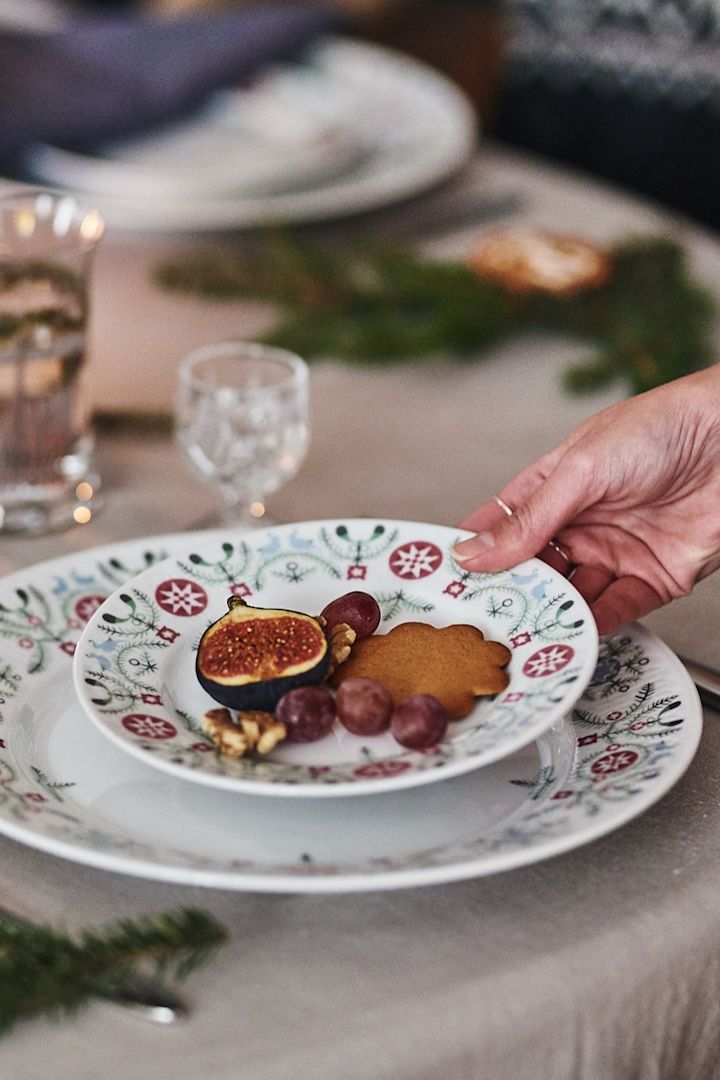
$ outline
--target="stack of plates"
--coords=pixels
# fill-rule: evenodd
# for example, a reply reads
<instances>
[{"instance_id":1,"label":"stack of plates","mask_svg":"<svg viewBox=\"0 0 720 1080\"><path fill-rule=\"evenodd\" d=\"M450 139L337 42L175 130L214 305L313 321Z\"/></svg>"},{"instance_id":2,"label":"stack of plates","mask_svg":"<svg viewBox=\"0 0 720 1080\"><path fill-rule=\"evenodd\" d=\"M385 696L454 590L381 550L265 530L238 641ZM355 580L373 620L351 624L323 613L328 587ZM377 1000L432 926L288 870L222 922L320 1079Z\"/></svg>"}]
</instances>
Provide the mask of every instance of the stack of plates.
<instances>
[{"instance_id":1,"label":"stack of plates","mask_svg":"<svg viewBox=\"0 0 720 1080\"><path fill-rule=\"evenodd\" d=\"M146 136L107 144L90 155L47 145L30 146L24 161L25 176L37 182L70 189L94 202L114 228L178 231L234 228L270 222L323 219L370 210L416 194L456 172L470 158L477 140L477 118L467 97L445 76L401 53L348 39L325 39L297 63L272 66L249 86L215 94L199 114Z\"/></svg>"},{"instance_id":2,"label":"stack of plates","mask_svg":"<svg viewBox=\"0 0 720 1080\"><path fill-rule=\"evenodd\" d=\"M637 625L600 644L589 609L568 581L537 559L500 574L467 574L451 558L459 530L413 522L357 519L296 524L244 533L208 532L120 543L37 566L0 581L0 832L35 847L81 863L156 879L223 888L283 892L326 892L396 888L484 875L548 857L587 842L637 815L669 789L689 764L698 744L702 716L696 692L682 665L662 643ZM338 595L357 587L374 594L384 614L379 633L411 618L438 626L470 622L512 650L509 687L494 698L480 700L471 716L452 723L445 742L425 752L403 750L389 735L360 738L339 727L312 745L281 744L266 758L220 758L199 726L202 713L214 704L194 678L195 654L201 633L225 611L229 594L243 596L256 605L317 612Z\"/></svg>"}]
</instances>

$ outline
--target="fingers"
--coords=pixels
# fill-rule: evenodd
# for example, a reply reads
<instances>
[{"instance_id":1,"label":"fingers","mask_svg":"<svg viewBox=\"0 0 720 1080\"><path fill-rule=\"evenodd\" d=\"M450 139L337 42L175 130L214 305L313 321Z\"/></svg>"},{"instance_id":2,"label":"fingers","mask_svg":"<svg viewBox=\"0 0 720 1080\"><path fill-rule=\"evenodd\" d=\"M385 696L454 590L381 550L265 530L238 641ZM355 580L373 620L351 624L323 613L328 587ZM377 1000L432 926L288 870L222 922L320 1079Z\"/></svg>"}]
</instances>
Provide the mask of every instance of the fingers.
<instances>
[{"instance_id":1,"label":"fingers","mask_svg":"<svg viewBox=\"0 0 720 1080\"><path fill-rule=\"evenodd\" d=\"M569 557L562 554L561 550L558 550L558 545L555 544L547 546L537 554L537 557L559 573L567 577L576 570L574 564L570 561Z\"/></svg>"},{"instance_id":2,"label":"fingers","mask_svg":"<svg viewBox=\"0 0 720 1080\"><path fill-rule=\"evenodd\" d=\"M555 450L545 455L523 470L505 487L498 493L500 498L513 509L522 504L538 489L554 466L559 451ZM480 505L459 523L460 527L470 530L476 533L493 529L506 515L493 497Z\"/></svg>"},{"instance_id":3,"label":"fingers","mask_svg":"<svg viewBox=\"0 0 720 1080\"><path fill-rule=\"evenodd\" d=\"M493 530L508 513L500 507L497 501L493 498L476 509L470 516L460 523L461 527L470 529L477 534L484 531ZM547 545L543 550L537 553L538 557L558 572L566 576L573 570L574 565L558 551L556 546Z\"/></svg>"},{"instance_id":4,"label":"fingers","mask_svg":"<svg viewBox=\"0 0 720 1080\"><path fill-rule=\"evenodd\" d=\"M642 617L661 606L664 602L660 595L647 583L638 578L627 576L617 579L607 586L590 605L600 634L607 634L615 631L627 623Z\"/></svg>"},{"instance_id":5,"label":"fingers","mask_svg":"<svg viewBox=\"0 0 720 1080\"><path fill-rule=\"evenodd\" d=\"M589 604L600 634L613 633L627 623L643 617L661 606L665 601L654 588L641 579L631 576L616 577L612 571L595 566L581 565L575 569L572 578L573 585ZM477 521L479 512L487 510L487 528L493 529L498 545L503 544L503 532L509 528L515 517L510 518L493 502L480 507L470 516ZM484 552L476 557L475 550L482 538L478 536L457 545L455 551L456 560L469 569L493 570L494 566L482 565ZM559 572L566 574L570 568L553 547L545 546L539 553L540 558ZM532 556L530 552L506 564L510 565ZM493 549L488 546L487 553L492 559ZM461 558L461 551L468 553L466 558Z\"/></svg>"},{"instance_id":6,"label":"fingers","mask_svg":"<svg viewBox=\"0 0 720 1080\"><path fill-rule=\"evenodd\" d=\"M572 578L572 584L588 603L595 601L609 586L615 580L615 575L611 571L595 566L582 565L577 567Z\"/></svg>"},{"instance_id":7,"label":"fingers","mask_svg":"<svg viewBox=\"0 0 720 1080\"><path fill-rule=\"evenodd\" d=\"M500 571L532 557L544 549L548 542L583 509L592 504L595 499L593 478L584 459L577 455L568 464L566 459L545 479L538 483L524 502L516 503L513 516L500 515L500 519L489 525L482 524L491 519L486 504L471 516L471 520L482 523L476 536L457 544L454 550L455 559L465 568L474 571ZM512 491L520 477L504 490L502 497L512 505ZM529 485L530 477L525 475L525 482Z\"/></svg>"},{"instance_id":8,"label":"fingers","mask_svg":"<svg viewBox=\"0 0 720 1080\"><path fill-rule=\"evenodd\" d=\"M476 534L485 531L494 529L506 514L493 498L478 506L471 514L459 522L459 527L469 530Z\"/></svg>"}]
</instances>

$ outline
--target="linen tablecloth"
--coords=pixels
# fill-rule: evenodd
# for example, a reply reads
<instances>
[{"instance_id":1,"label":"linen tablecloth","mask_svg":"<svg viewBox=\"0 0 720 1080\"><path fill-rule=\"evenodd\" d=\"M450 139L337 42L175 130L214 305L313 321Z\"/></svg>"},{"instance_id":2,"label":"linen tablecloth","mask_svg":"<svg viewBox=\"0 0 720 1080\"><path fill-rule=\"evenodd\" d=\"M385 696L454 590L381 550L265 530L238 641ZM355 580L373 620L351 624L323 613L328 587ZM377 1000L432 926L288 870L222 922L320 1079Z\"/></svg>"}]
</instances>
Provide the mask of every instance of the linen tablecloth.
<instances>
[{"instance_id":1,"label":"linen tablecloth","mask_svg":"<svg viewBox=\"0 0 720 1080\"><path fill-rule=\"evenodd\" d=\"M166 1030L151 1026L109 1005L96 1005L69 1023L31 1022L17 1029L0 1047L0 1076L13 1080L66 1077L70 1080L164 1080L210 1076L222 1080L566 1080L713 1080L720 1072L720 716L708 712L700 750L688 773L660 803L622 829L586 847L531 867L469 882L403 891L332 897L242 895L155 883L77 866L0 838L0 904L76 928L115 917L194 903L210 908L231 931L231 942L185 986L193 1011L190 1021ZM298 478L270 500L270 512L282 521L360 515L453 523L583 418L621 395L622 388L583 399L566 397L558 380L564 365L580 353L576 342L525 337L465 366L436 362L373 371L326 363L312 368L313 445ZM148 273L158 258L199 241L109 237L97 261L93 358L94 396L100 409L170 409L179 356L198 343L259 333L270 314L256 305L220 305L163 294L149 284ZM169 437L130 426L100 433L99 458L108 504L91 524L59 536L33 540L2 540L0 572L112 540L190 528L213 508L212 496L188 475ZM523 203L516 220L535 221L609 241L637 231L680 230L698 275L720 290L720 245L714 237L594 183L497 147L484 147L474 164L441 198L516 192ZM645 621L676 650L717 665L720 579L716 574L688 597ZM464 251L478 230L467 223L433 236L432 248L454 254ZM413 207L422 230L422 202Z\"/></svg>"}]
</instances>

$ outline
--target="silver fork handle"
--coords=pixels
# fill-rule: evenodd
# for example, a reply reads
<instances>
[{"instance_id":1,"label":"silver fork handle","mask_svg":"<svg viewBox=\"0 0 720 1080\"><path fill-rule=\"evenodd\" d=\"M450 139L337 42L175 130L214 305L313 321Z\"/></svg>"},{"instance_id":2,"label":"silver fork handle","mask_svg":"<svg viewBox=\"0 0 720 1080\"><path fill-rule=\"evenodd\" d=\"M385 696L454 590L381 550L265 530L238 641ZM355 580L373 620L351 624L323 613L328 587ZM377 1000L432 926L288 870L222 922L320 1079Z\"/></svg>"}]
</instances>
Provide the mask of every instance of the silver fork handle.
<instances>
[{"instance_id":1,"label":"silver fork handle","mask_svg":"<svg viewBox=\"0 0 720 1080\"><path fill-rule=\"evenodd\" d=\"M150 1021L167 1025L187 1017L188 1009L184 1001L175 993L159 983L140 976L132 976L116 990L108 992L102 996L109 1002L123 1007Z\"/></svg>"},{"instance_id":2,"label":"silver fork handle","mask_svg":"<svg viewBox=\"0 0 720 1080\"><path fill-rule=\"evenodd\" d=\"M681 661L695 684L703 704L712 709L720 711L720 671L684 657L680 656Z\"/></svg>"}]
</instances>

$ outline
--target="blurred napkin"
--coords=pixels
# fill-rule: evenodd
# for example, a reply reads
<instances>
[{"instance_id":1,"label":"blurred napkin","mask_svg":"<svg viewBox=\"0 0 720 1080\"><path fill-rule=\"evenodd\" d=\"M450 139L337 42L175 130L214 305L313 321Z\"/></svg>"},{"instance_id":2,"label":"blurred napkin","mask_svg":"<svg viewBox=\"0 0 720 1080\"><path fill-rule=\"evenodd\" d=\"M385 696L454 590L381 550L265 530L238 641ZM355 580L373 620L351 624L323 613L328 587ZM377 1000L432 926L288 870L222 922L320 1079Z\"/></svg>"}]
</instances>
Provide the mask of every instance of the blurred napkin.
<instances>
[{"instance_id":1,"label":"blurred napkin","mask_svg":"<svg viewBox=\"0 0 720 1080\"><path fill-rule=\"evenodd\" d=\"M210 92L241 83L270 62L288 59L321 36L345 29L345 20L335 11L309 4L270 4L233 11L181 17L119 15L79 17L56 30L32 33L0 28L0 165L6 167L19 159L24 146L45 141L81 151L108 139L136 134L185 115L199 106Z\"/></svg>"}]
</instances>

